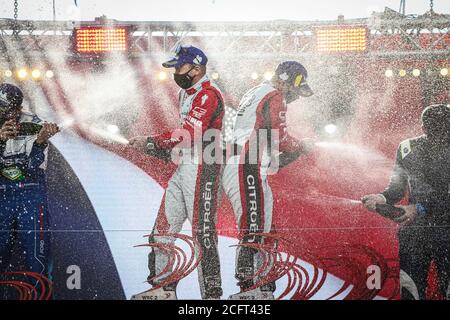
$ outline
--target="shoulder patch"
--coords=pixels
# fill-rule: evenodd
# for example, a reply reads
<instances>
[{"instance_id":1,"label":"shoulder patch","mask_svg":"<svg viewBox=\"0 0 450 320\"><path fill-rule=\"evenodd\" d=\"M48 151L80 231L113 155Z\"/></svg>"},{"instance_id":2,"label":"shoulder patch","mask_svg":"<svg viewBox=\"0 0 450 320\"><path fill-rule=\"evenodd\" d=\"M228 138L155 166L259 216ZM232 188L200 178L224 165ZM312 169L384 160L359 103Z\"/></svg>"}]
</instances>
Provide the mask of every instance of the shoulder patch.
<instances>
[{"instance_id":1,"label":"shoulder patch","mask_svg":"<svg viewBox=\"0 0 450 320\"><path fill-rule=\"evenodd\" d=\"M22 111L19 122L29 122L38 123L38 124L43 122L37 115L31 112L27 111Z\"/></svg>"},{"instance_id":2,"label":"shoulder patch","mask_svg":"<svg viewBox=\"0 0 450 320\"><path fill-rule=\"evenodd\" d=\"M200 99L202 105L209 99L214 99L218 98L221 93L216 89L214 87L210 86L211 87L204 88L200 91L198 92L196 97L197 101Z\"/></svg>"},{"instance_id":3,"label":"shoulder patch","mask_svg":"<svg viewBox=\"0 0 450 320\"><path fill-rule=\"evenodd\" d=\"M410 155L411 149L411 143L410 139L408 139L400 143L400 147L401 157L403 160L409 153Z\"/></svg>"}]
</instances>

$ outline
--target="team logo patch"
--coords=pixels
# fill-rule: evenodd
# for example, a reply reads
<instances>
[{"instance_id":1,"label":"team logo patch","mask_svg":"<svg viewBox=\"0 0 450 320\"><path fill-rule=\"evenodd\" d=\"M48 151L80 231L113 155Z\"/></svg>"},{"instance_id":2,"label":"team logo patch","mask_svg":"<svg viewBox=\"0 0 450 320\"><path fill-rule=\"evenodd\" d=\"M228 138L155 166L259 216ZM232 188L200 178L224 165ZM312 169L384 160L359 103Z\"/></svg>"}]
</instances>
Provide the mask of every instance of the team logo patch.
<instances>
[{"instance_id":1,"label":"team logo patch","mask_svg":"<svg viewBox=\"0 0 450 320\"><path fill-rule=\"evenodd\" d=\"M9 102L7 98L7 94L4 92L0 92L0 111L4 112L5 111L8 109Z\"/></svg>"},{"instance_id":2,"label":"team logo patch","mask_svg":"<svg viewBox=\"0 0 450 320\"><path fill-rule=\"evenodd\" d=\"M279 78L284 81L288 80L289 77L287 73L285 72L281 74L280 73Z\"/></svg>"},{"instance_id":3,"label":"team logo patch","mask_svg":"<svg viewBox=\"0 0 450 320\"><path fill-rule=\"evenodd\" d=\"M188 122L190 122L193 126L202 127L202 121L191 116L188 116L187 118Z\"/></svg>"},{"instance_id":4,"label":"team logo patch","mask_svg":"<svg viewBox=\"0 0 450 320\"><path fill-rule=\"evenodd\" d=\"M200 55L197 55L193 62L196 64L201 64L202 58Z\"/></svg>"},{"instance_id":5,"label":"team logo patch","mask_svg":"<svg viewBox=\"0 0 450 320\"><path fill-rule=\"evenodd\" d=\"M1 172L3 176L13 181L18 181L23 180L24 176L23 177L23 172L17 167L9 167L8 168L4 168Z\"/></svg>"},{"instance_id":6,"label":"team logo patch","mask_svg":"<svg viewBox=\"0 0 450 320\"><path fill-rule=\"evenodd\" d=\"M7 94L6 92L0 92L0 101L7 103L8 103Z\"/></svg>"},{"instance_id":7,"label":"team logo patch","mask_svg":"<svg viewBox=\"0 0 450 320\"><path fill-rule=\"evenodd\" d=\"M401 158L404 159L411 151L411 145L409 140L406 140L402 142L400 146Z\"/></svg>"},{"instance_id":8,"label":"team logo patch","mask_svg":"<svg viewBox=\"0 0 450 320\"><path fill-rule=\"evenodd\" d=\"M294 86L296 87L300 86L301 82L303 78L304 77L300 74L301 75L297 75L296 79L295 77Z\"/></svg>"},{"instance_id":9,"label":"team logo patch","mask_svg":"<svg viewBox=\"0 0 450 320\"><path fill-rule=\"evenodd\" d=\"M199 119L203 117L206 113L206 110L202 108L198 107L195 107L192 111L193 115L197 118Z\"/></svg>"}]
</instances>

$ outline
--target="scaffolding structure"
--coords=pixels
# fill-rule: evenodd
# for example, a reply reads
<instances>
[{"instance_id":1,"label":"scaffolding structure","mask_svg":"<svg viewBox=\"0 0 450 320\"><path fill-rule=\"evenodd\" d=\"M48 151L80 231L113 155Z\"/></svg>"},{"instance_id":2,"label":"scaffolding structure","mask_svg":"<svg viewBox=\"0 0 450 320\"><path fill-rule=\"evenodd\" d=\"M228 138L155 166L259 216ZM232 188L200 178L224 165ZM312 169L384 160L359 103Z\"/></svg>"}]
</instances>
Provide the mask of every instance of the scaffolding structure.
<instances>
[{"instance_id":1,"label":"scaffolding structure","mask_svg":"<svg viewBox=\"0 0 450 320\"><path fill-rule=\"evenodd\" d=\"M368 28L368 50L362 54L371 57L424 57L432 59L446 58L450 57L450 14L437 14L431 10L422 15L405 15L387 8L381 13L374 13L368 18L346 20L343 16L331 21L296 21L280 20L260 22L147 22L110 20L105 17L96 18L95 21L37 21L6 19L0 19L0 53L3 58L8 52L9 44L20 40L22 50L26 50L29 56L39 55L43 49L56 43L67 46L74 27L81 26L126 26L130 28L131 43L130 56L135 57L154 55L166 55L174 45L181 42L190 43L201 43L204 49L218 57L248 58L269 58L275 56L280 58L297 57L317 54L315 38L315 30L329 26L363 26Z\"/></svg>"}]
</instances>

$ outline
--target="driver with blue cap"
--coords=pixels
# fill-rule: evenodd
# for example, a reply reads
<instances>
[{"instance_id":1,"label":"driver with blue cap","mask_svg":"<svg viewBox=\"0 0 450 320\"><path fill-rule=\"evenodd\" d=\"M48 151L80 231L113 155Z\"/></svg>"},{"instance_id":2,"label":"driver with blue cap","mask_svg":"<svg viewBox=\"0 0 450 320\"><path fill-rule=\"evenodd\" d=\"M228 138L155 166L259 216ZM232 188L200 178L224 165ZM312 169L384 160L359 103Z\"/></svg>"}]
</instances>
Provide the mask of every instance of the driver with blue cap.
<instances>
[{"instance_id":1,"label":"driver with blue cap","mask_svg":"<svg viewBox=\"0 0 450 320\"><path fill-rule=\"evenodd\" d=\"M162 66L166 68L175 68L174 80L180 88L185 89L189 88L206 74L206 66L208 59L201 49L191 46L178 46L174 52L175 54L173 58L163 63Z\"/></svg>"},{"instance_id":2,"label":"driver with blue cap","mask_svg":"<svg viewBox=\"0 0 450 320\"><path fill-rule=\"evenodd\" d=\"M168 131L160 135L147 137L136 137L130 140L130 144L137 149L156 157L170 157L171 150L183 142L181 149L183 156L182 161L169 181L149 242L152 250L149 256L149 264L150 274L147 281L153 285L151 289L131 297L137 300L176 299L176 287L179 280L187 275L168 267L171 260L170 254L160 246L174 245L173 244L185 221L190 220L192 227L192 237L198 245L197 257L199 261L198 268L201 295L203 299L219 299L222 294L219 257L217 249L216 217L217 209L217 192L219 184L220 162L208 163L204 161L190 160L183 155L194 155L195 159L203 156L207 144L202 143L200 148L194 148L192 143L197 136L201 137L214 131L220 135L224 113L224 104L221 92L209 79L206 73L207 56L199 49L192 46L179 46L174 50L175 56L161 65L167 68L175 68L174 80L181 89L179 93L179 104L181 127L186 134L180 136L173 131ZM190 137L191 143L186 143L186 137Z\"/></svg>"}]
</instances>

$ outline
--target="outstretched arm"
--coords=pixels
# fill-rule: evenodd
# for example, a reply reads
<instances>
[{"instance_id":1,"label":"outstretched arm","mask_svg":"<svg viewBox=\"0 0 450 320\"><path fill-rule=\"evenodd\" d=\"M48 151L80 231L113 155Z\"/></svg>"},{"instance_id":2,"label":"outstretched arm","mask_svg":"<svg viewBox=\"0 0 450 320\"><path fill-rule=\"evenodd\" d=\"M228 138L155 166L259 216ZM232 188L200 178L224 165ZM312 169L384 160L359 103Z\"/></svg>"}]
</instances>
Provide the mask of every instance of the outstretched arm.
<instances>
[{"instance_id":1,"label":"outstretched arm","mask_svg":"<svg viewBox=\"0 0 450 320\"><path fill-rule=\"evenodd\" d=\"M183 122L182 128L191 138L191 142L194 142L195 137L194 132L196 131L200 133L199 138L203 137L206 130L213 128L221 129L221 121L224 110L223 103L214 90L204 89L198 93L193 102L192 107ZM150 138L155 144L157 148L165 150L174 148L178 144L183 141L183 136L177 136L174 131L170 131L163 134L156 136Z\"/></svg>"}]
</instances>

